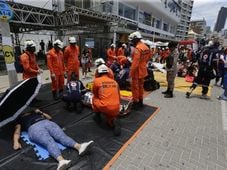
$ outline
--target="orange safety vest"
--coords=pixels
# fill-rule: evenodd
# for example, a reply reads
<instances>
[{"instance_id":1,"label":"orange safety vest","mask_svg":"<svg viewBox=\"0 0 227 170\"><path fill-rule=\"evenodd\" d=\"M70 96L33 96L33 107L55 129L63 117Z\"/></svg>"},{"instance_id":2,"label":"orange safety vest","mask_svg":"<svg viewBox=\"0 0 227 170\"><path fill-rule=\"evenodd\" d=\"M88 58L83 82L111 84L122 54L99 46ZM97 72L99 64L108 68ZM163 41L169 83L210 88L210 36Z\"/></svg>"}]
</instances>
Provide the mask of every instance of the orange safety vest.
<instances>
[{"instance_id":1,"label":"orange safety vest","mask_svg":"<svg viewBox=\"0 0 227 170\"><path fill-rule=\"evenodd\" d=\"M61 51L57 52L53 47L52 49L48 51L47 57L47 61L48 67L52 75L54 73L56 75L64 75L65 68L64 67L64 61L63 52Z\"/></svg>"},{"instance_id":2,"label":"orange safety vest","mask_svg":"<svg viewBox=\"0 0 227 170\"><path fill-rule=\"evenodd\" d=\"M114 56L116 56L116 52L115 49L108 48L107 52L108 62L113 63L113 62L115 58Z\"/></svg>"},{"instance_id":3,"label":"orange safety vest","mask_svg":"<svg viewBox=\"0 0 227 170\"><path fill-rule=\"evenodd\" d=\"M130 75L133 79L134 78L140 79L146 77L148 75L147 70L147 69L146 65L149 59L151 52L150 54L150 50L144 43L140 41L136 46L134 52L132 56L132 64L130 70Z\"/></svg>"},{"instance_id":4,"label":"orange safety vest","mask_svg":"<svg viewBox=\"0 0 227 170\"><path fill-rule=\"evenodd\" d=\"M124 56L125 54L125 49L122 47L120 47L117 52L117 56Z\"/></svg>"},{"instance_id":5,"label":"orange safety vest","mask_svg":"<svg viewBox=\"0 0 227 170\"><path fill-rule=\"evenodd\" d=\"M23 72L23 79L26 79L37 76L39 68L37 63L36 61L36 57L34 53L31 53L27 51L21 55L20 58L20 62L23 67L24 71Z\"/></svg>"},{"instance_id":6,"label":"orange safety vest","mask_svg":"<svg viewBox=\"0 0 227 170\"><path fill-rule=\"evenodd\" d=\"M79 56L80 50L79 52L79 48L76 44L76 46L74 45L70 45L66 47L64 53L64 59L66 63L66 70L69 71L77 71L75 70L79 69L79 64L80 64L78 56Z\"/></svg>"},{"instance_id":7,"label":"orange safety vest","mask_svg":"<svg viewBox=\"0 0 227 170\"><path fill-rule=\"evenodd\" d=\"M120 96L119 87L116 81L110 78L106 75L102 75L101 77L95 78L95 80L93 82L93 86L92 91L93 95L93 99L92 101L94 106L105 113L109 114L109 116L115 116L119 113L120 103Z\"/></svg>"}]
</instances>

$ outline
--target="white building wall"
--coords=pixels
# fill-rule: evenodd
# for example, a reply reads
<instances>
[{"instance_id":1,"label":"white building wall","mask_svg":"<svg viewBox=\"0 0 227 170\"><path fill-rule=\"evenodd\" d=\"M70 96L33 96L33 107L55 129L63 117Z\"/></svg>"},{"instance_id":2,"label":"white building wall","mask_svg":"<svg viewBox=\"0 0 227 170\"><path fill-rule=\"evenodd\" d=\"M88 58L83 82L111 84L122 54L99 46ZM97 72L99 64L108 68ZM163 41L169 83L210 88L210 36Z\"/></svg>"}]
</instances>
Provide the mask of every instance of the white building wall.
<instances>
[{"instance_id":1,"label":"white building wall","mask_svg":"<svg viewBox=\"0 0 227 170\"><path fill-rule=\"evenodd\" d=\"M173 1L171 0L167 0L166 3L166 4L161 0L151 0L153 1L147 0L134 1L122 0L115 0L119 3L124 4L131 7L132 8L136 9L136 19L135 19L138 23L138 25L140 29L144 29L148 31L154 31L162 36L165 37L167 36L174 37L176 32L176 27L180 20L180 11L174 12L173 13L169 7ZM151 20L153 20L153 18L160 20L160 28L156 28L156 26L150 26L139 22L139 14L140 10L142 13L142 11L148 13L152 15ZM168 24L167 32L163 30L163 25L164 23Z\"/></svg>"}]
</instances>

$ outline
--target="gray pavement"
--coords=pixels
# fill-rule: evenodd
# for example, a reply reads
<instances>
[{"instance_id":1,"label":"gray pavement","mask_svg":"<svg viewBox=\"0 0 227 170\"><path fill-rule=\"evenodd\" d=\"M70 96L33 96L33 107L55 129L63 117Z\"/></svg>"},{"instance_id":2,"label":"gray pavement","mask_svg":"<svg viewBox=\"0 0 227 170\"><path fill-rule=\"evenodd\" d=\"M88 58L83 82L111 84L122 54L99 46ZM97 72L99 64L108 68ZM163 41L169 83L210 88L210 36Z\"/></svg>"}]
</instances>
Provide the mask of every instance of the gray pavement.
<instances>
[{"instance_id":1,"label":"gray pavement","mask_svg":"<svg viewBox=\"0 0 227 170\"><path fill-rule=\"evenodd\" d=\"M217 100L216 97L222 93L222 88L213 86L212 91L212 95L210 100L199 99L198 97L193 97L189 99L186 99L184 93L179 92L175 92L175 97L171 99L165 99L161 93L161 89L155 91L145 98L145 103L151 105L160 107L160 111L156 115L147 125L131 144L125 150L110 169L129 170L171 169L200 170L223 170L227 169L227 127L227 102ZM6 91L4 90L8 88L8 76L0 76L0 92ZM42 78L44 83L50 82L48 71L44 71ZM85 83L92 80L91 78L82 81ZM21 79L21 75L17 76Z\"/></svg>"},{"instance_id":2,"label":"gray pavement","mask_svg":"<svg viewBox=\"0 0 227 170\"><path fill-rule=\"evenodd\" d=\"M226 115L227 106L227 102L217 100L216 97L222 93L222 88L213 86L211 100L206 100L195 97L186 100L184 93L180 92L175 92L175 97L171 99L164 98L160 91L165 89L153 91L149 96L145 98L145 102L151 105L160 107L159 113L148 124L117 160L110 169L129 170L171 169L194 170L223 170L227 169L227 131L223 131L222 113L224 109Z\"/></svg>"}]
</instances>

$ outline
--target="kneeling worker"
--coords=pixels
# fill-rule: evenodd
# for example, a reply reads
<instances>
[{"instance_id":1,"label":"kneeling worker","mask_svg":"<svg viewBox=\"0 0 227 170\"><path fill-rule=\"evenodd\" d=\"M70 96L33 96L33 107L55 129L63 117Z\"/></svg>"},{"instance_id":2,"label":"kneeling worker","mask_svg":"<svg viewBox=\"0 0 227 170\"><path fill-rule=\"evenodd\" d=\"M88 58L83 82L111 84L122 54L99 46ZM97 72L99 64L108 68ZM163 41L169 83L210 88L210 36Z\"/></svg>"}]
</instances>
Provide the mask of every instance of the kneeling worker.
<instances>
[{"instance_id":1,"label":"kneeling worker","mask_svg":"<svg viewBox=\"0 0 227 170\"><path fill-rule=\"evenodd\" d=\"M119 87L116 81L108 77L108 68L106 65L102 64L97 69L99 76L94 79L93 84L92 92L93 94L92 105L93 111L97 114L94 116L94 120L99 123L101 123L101 115L99 114L103 114L106 118L107 123L110 127L114 128L114 133L116 136L120 135L121 131L119 121L117 118L119 114L120 104L120 96Z\"/></svg>"},{"instance_id":2,"label":"kneeling worker","mask_svg":"<svg viewBox=\"0 0 227 170\"><path fill-rule=\"evenodd\" d=\"M68 82L66 86L67 90L67 94L64 94L62 98L62 99L66 104L66 109L70 111L71 110L70 106L72 105L70 104L74 104L74 110L75 108L78 112L79 113L81 112L83 108L82 101L82 97L86 92L87 91L83 84L79 79L75 72L72 72L71 75L70 81Z\"/></svg>"}]
</instances>

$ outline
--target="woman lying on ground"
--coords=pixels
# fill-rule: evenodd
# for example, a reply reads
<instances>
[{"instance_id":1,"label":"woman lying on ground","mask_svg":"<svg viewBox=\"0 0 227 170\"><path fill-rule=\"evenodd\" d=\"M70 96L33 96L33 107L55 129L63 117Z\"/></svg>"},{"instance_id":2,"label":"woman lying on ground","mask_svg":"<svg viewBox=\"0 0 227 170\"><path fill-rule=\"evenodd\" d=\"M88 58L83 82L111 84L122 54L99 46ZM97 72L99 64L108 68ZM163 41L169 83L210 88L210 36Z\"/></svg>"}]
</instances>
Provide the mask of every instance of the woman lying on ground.
<instances>
[{"instance_id":1,"label":"woman lying on ground","mask_svg":"<svg viewBox=\"0 0 227 170\"><path fill-rule=\"evenodd\" d=\"M76 149L79 153L79 155L85 154L85 152L93 141L91 141L80 144L75 141L64 133L62 129L55 123L56 122L50 121L51 117L51 116L43 112L42 112L38 109L35 110L21 115L20 115L16 121L16 125L14 134L13 139L13 147L15 150L19 149L23 148L22 147L19 141L20 135L21 130L29 132L28 133L29 139L33 142L41 145L45 147L53 158L54 158L59 162L58 165L57 170L62 170L67 168L70 166L71 160L65 160L62 155L60 150L55 140L61 143L62 145Z\"/></svg>"}]
</instances>

